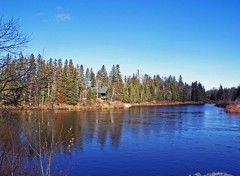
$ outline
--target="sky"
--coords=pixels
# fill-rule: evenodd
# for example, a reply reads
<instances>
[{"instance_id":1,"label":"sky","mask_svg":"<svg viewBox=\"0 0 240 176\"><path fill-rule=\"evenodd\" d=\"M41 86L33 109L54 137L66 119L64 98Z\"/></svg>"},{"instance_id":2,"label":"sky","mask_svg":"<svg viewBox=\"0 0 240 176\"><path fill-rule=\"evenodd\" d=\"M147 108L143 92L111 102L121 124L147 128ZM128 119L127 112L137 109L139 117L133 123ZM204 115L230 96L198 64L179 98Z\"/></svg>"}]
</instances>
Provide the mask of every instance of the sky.
<instances>
[{"instance_id":1,"label":"sky","mask_svg":"<svg viewBox=\"0 0 240 176\"><path fill-rule=\"evenodd\" d=\"M199 81L204 85L207 90L214 87L218 88L221 83L225 87L239 86L240 82L240 0L40 0L0 0L0 15L7 19L13 17L18 19L21 26L21 30L31 36L31 41L23 52L26 56L32 53L35 55L41 54L45 59L54 58L72 59L75 64L83 64L84 68L92 68L96 73L104 63L109 73L113 65L119 64L123 75L131 75L139 69L142 75L147 74L152 76L158 74L162 77L172 75L178 78L181 74L184 81L190 84L195 81Z\"/></svg>"}]
</instances>

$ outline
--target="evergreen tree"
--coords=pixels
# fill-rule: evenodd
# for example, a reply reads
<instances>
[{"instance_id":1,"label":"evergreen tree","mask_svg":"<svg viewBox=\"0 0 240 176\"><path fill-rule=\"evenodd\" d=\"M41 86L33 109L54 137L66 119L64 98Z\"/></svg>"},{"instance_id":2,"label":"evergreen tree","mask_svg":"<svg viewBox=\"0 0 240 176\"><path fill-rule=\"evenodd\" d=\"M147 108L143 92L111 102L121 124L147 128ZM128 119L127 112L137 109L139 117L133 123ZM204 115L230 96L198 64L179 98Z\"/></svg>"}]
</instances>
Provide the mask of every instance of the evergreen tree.
<instances>
[{"instance_id":1,"label":"evergreen tree","mask_svg":"<svg viewBox=\"0 0 240 176\"><path fill-rule=\"evenodd\" d=\"M182 100L180 101L184 102L192 100L191 99L191 95L190 97L191 91L188 90L190 90L190 86L186 83L185 82L182 92Z\"/></svg>"},{"instance_id":2,"label":"evergreen tree","mask_svg":"<svg viewBox=\"0 0 240 176\"><path fill-rule=\"evenodd\" d=\"M185 99L186 95L183 94L186 92L183 92L187 90L184 90L184 85L183 80L181 75L179 76L178 85L179 97L179 101L185 102L183 101L187 100Z\"/></svg>"},{"instance_id":3,"label":"evergreen tree","mask_svg":"<svg viewBox=\"0 0 240 176\"><path fill-rule=\"evenodd\" d=\"M116 68L114 64L110 73L110 77L109 75L111 85L110 90L111 100L122 100L123 96L123 87L124 89L122 77L120 70L120 66L118 65L117 64Z\"/></svg>"},{"instance_id":4,"label":"evergreen tree","mask_svg":"<svg viewBox=\"0 0 240 176\"><path fill-rule=\"evenodd\" d=\"M196 80L196 82L192 83L192 90L191 97L191 101L198 101L196 102L201 101L205 101L206 99L206 94L205 89L199 81L199 84Z\"/></svg>"},{"instance_id":5,"label":"evergreen tree","mask_svg":"<svg viewBox=\"0 0 240 176\"><path fill-rule=\"evenodd\" d=\"M164 100L164 98L163 91L164 93L163 86L163 81L160 77L159 75L154 75L153 82L154 80L154 88L155 100L161 101L159 100Z\"/></svg>"},{"instance_id":6,"label":"evergreen tree","mask_svg":"<svg viewBox=\"0 0 240 176\"><path fill-rule=\"evenodd\" d=\"M197 81L191 84L193 85L191 86L192 88L191 97L191 101L198 101L198 90Z\"/></svg>"},{"instance_id":7,"label":"evergreen tree","mask_svg":"<svg viewBox=\"0 0 240 176\"><path fill-rule=\"evenodd\" d=\"M36 67L35 56L32 54L31 53L29 60L29 71L27 76L27 80L29 84L28 83L27 92L29 104L31 106L33 101L34 93L34 91L36 79L35 74L36 76Z\"/></svg>"},{"instance_id":8,"label":"evergreen tree","mask_svg":"<svg viewBox=\"0 0 240 176\"><path fill-rule=\"evenodd\" d=\"M125 76L124 81L123 81L119 65L113 65L108 77L107 71L104 65L101 68L97 73L96 76L92 69L87 69L85 73L82 65L77 65L76 68L71 60L66 60L63 67L61 59L52 61L51 57L49 60L44 60L40 54L36 57L32 54L27 58L25 58L21 55L17 58L13 58L9 55L7 55L3 62L8 64L4 67L0 68L0 80L2 84L0 86L0 100L5 103L16 104L21 101L25 102L29 102L29 105L34 105L43 104L47 102L55 103L64 103L73 105L77 104L78 100L85 98L92 100L96 99L97 88L101 86L109 86L108 93L109 100L119 100L125 102L144 102L164 100L171 101L205 101L207 96L204 86L199 82L194 82L191 86L183 82L182 76L180 74L178 81L172 76L162 78L158 75L150 76L146 74L142 77L139 71L131 76ZM239 97L240 88L223 88L221 84L218 90L212 90L208 92L208 96L212 99L217 100L222 100L227 101L234 100Z\"/></svg>"},{"instance_id":9,"label":"evergreen tree","mask_svg":"<svg viewBox=\"0 0 240 176\"><path fill-rule=\"evenodd\" d=\"M85 83L86 87L91 87L91 73L89 68L87 68L85 74Z\"/></svg>"},{"instance_id":10,"label":"evergreen tree","mask_svg":"<svg viewBox=\"0 0 240 176\"><path fill-rule=\"evenodd\" d=\"M90 70L90 84L92 88L96 87L96 78L92 68Z\"/></svg>"},{"instance_id":11,"label":"evergreen tree","mask_svg":"<svg viewBox=\"0 0 240 176\"><path fill-rule=\"evenodd\" d=\"M236 100L240 98L240 87L239 85L236 91L236 94L234 96L234 100Z\"/></svg>"},{"instance_id":12,"label":"evergreen tree","mask_svg":"<svg viewBox=\"0 0 240 176\"><path fill-rule=\"evenodd\" d=\"M152 76L150 76L146 74L145 74L143 78L143 90L142 101L152 101L154 98L155 94L153 88L153 81L151 77Z\"/></svg>"},{"instance_id":13,"label":"evergreen tree","mask_svg":"<svg viewBox=\"0 0 240 176\"><path fill-rule=\"evenodd\" d=\"M59 103L63 103L64 101L63 85L63 72L62 65L62 61L63 60L59 59L57 64L57 68L56 77L57 77L56 84L56 102Z\"/></svg>"},{"instance_id":14,"label":"evergreen tree","mask_svg":"<svg viewBox=\"0 0 240 176\"><path fill-rule=\"evenodd\" d=\"M141 88L140 81L136 75L134 73L133 76L128 78L127 85L128 89L128 93L129 101L132 102L140 102L141 100L141 94L140 96ZM144 99L143 96L142 99Z\"/></svg>"},{"instance_id":15,"label":"evergreen tree","mask_svg":"<svg viewBox=\"0 0 240 176\"><path fill-rule=\"evenodd\" d=\"M75 68L74 67L72 60L70 59L68 64L68 60L65 61L65 63L63 73L63 84L64 102L67 104L72 105L76 105L78 100L77 80L77 72Z\"/></svg>"},{"instance_id":16,"label":"evergreen tree","mask_svg":"<svg viewBox=\"0 0 240 176\"><path fill-rule=\"evenodd\" d=\"M217 100L223 100L223 95L224 93L222 85L221 84L217 93Z\"/></svg>"},{"instance_id":17,"label":"evergreen tree","mask_svg":"<svg viewBox=\"0 0 240 176\"><path fill-rule=\"evenodd\" d=\"M84 99L83 95L85 90L86 90L85 79L84 74L84 70L83 65L80 65L80 68L78 70L78 75L79 87L78 85L79 91L79 97L81 101L83 97Z\"/></svg>"},{"instance_id":18,"label":"evergreen tree","mask_svg":"<svg viewBox=\"0 0 240 176\"><path fill-rule=\"evenodd\" d=\"M98 87L107 86L108 86L108 74L106 69L104 65L103 65L101 69L97 72L97 77L96 75Z\"/></svg>"}]
</instances>

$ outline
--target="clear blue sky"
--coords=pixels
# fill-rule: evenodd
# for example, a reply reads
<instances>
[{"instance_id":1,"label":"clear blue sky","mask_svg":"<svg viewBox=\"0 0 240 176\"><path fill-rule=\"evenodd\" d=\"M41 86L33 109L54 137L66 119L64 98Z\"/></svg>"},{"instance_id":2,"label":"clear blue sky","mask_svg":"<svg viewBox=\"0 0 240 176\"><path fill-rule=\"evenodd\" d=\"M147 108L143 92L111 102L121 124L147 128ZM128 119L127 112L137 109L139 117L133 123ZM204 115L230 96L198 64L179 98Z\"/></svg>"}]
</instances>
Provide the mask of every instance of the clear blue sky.
<instances>
[{"instance_id":1,"label":"clear blue sky","mask_svg":"<svg viewBox=\"0 0 240 176\"><path fill-rule=\"evenodd\" d=\"M185 82L190 83L197 80L203 83L207 89L218 87L221 83L225 87L238 86L240 82L240 0L40 0L0 0L0 14L7 18L13 17L19 18L22 25L22 30L32 35L32 40L28 48L24 49L24 54L42 54L46 59L51 58L73 59L74 63L82 64L86 67L92 67L96 73L104 63L109 72L113 64L119 64L123 75L132 75L138 68L142 75L146 73L151 75L158 74L165 76L173 75L177 77L181 74Z\"/></svg>"}]
</instances>

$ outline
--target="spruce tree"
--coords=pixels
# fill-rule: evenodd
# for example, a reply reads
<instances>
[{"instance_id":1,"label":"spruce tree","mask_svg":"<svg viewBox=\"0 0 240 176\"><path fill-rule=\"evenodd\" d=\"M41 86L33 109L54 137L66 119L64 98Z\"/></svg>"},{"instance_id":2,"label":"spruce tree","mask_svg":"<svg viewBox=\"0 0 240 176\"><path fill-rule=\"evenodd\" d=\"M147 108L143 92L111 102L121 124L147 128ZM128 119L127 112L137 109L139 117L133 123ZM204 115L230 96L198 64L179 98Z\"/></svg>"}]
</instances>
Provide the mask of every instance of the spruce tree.
<instances>
[{"instance_id":1,"label":"spruce tree","mask_svg":"<svg viewBox=\"0 0 240 176\"><path fill-rule=\"evenodd\" d=\"M97 72L97 76L96 76L98 87L107 86L108 86L108 74L106 69L104 65L103 65L101 69Z\"/></svg>"},{"instance_id":2,"label":"spruce tree","mask_svg":"<svg viewBox=\"0 0 240 176\"><path fill-rule=\"evenodd\" d=\"M221 86L220 84L219 89L217 93L217 99L219 100L223 100L223 93L224 95L222 84Z\"/></svg>"},{"instance_id":3,"label":"spruce tree","mask_svg":"<svg viewBox=\"0 0 240 176\"><path fill-rule=\"evenodd\" d=\"M59 105L59 103L63 103L64 101L63 85L63 74L62 63L62 59L59 59L57 64L57 68L56 77L57 77L56 84L56 101Z\"/></svg>"},{"instance_id":4,"label":"spruce tree","mask_svg":"<svg viewBox=\"0 0 240 176\"><path fill-rule=\"evenodd\" d=\"M191 90L192 88L191 93L191 101L198 101L198 90L197 81L193 83L192 82Z\"/></svg>"},{"instance_id":5,"label":"spruce tree","mask_svg":"<svg viewBox=\"0 0 240 176\"><path fill-rule=\"evenodd\" d=\"M65 63L63 73L63 83L64 101L65 103L71 105L76 105L78 100L77 80L77 72L75 68L74 67L72 60L70 59L68 64L68 60L65 61Z\"/></svg>"},{"instance_id":6,"label":"spruce tree","mask_svg":"<svg viewBox=\"0 0 240 176\"><path fill-rule=\"evenodd\" d=\"M79 96L80 100L82 100L84 92L86 89L85 78L84 73L84 69L83 65L80 65L80 67L78 71L78 75L79 85Z\"/></svg>"},{"instance_id":7,"label":"spruce tree","mask_svg":"<svg viewBox=\"0 0 240 176\"><path fill-rule=\"evenodd\" d=\"M86 87L91 87L91 73L89 68L87 68L85 74L85 83Z\"/></svg>"},{"instance_id":8,"label":"spruce tree","mask_svg":"<svg viewBox=\"0 0 240 176\"><path fill-rule=\"evenodd\" d=\"M92 88L96 87L96 81L95 72L94 74L92 67L90 70L90 84Z\"/></svg>"}]
</instances>

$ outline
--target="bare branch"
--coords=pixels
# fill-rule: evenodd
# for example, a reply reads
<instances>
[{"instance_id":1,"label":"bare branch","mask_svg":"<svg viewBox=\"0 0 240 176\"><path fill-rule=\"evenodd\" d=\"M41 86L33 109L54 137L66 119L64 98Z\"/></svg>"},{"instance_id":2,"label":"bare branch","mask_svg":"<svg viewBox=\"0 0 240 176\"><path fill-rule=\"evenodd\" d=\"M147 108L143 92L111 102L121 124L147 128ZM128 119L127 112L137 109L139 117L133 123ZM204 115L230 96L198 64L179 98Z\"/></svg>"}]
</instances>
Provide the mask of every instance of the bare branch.
<instances>
[{"instance_id":1,"label":"bare branch","mask_svg":"<svg viewBox=\"0 0 240 176\"><path fill-rule=\"evenodd\" d=\"M29 44L30 39L29 35L23 33L20 29L19 21L18 20L13 18L9 20L6 21L5 22L1 16L0 21L0 53L5 52L15 54L19 53L19 52L24 46L25 48L28 42Z\"/></svg>"}]
</instances>

